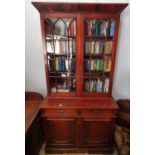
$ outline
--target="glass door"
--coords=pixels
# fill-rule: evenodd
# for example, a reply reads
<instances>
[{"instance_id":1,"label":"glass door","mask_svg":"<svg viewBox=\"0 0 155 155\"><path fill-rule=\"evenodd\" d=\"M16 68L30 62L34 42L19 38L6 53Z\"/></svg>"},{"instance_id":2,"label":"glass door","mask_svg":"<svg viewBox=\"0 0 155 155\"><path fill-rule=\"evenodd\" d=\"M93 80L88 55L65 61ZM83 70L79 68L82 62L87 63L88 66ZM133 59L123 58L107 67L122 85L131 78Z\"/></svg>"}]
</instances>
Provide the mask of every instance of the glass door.
<instances>
[{"instance_id":1,"label":"glass door","mask_svg":"<svg viewBox=\"0 0 155 155\"><path fill-rule=\"evenodd\" d=\"M67 93L76 92L76 19L74 18L48 18L44 20L45 30L45 36L46 48L48 59L48 75L50 86L50 92L53 93Z\"/></svg>"},{"instance_id":2,"label":"glass door","mask_svg":"<svg viewBox=\"0 0 155 155\"><path fill-rule=\"evenodd\" d=\"M84 82L83 85L83 89L84 93L107 93L109 92L110 78L112 62L113 49L113 45L115 26L115 20L113 19L104 19L101 18L97 19L85 19L84 22L84 45L83 62L84 66L83 71L83 78Z\"/></svg>"}]
</instances>

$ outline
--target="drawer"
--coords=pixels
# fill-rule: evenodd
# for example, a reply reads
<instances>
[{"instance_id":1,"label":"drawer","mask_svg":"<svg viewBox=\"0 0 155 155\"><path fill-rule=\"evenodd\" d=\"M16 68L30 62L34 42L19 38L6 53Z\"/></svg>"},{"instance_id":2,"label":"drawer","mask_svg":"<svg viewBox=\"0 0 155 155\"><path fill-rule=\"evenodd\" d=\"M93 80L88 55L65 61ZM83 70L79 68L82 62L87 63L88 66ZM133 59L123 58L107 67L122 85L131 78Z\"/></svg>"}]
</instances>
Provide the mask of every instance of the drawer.
<instances>
[{"instance_id":1,"label":"drawer","mask_svg":"<svg viewBox=\"0 0 155 155\"><path fill-rule=\"evenodd\" d=\"M59 115L57 116L64 115L77 115L77 110L75 109L66 109L60 108L58 109L45 109L44 112L45 115Z\"/></svg>"},{"instance_id":2,"label":"drawer","mask_svg":"<svg viewBox=\"0 0 155 155\"><path fill-rule=\"evenodd\" d=\"M81 109L81 114L84 115L88 115L97 116L110 115L114 115L115 113L111 110L97 109L83 109L82 111Z\"/></svg>"}]
</instances>

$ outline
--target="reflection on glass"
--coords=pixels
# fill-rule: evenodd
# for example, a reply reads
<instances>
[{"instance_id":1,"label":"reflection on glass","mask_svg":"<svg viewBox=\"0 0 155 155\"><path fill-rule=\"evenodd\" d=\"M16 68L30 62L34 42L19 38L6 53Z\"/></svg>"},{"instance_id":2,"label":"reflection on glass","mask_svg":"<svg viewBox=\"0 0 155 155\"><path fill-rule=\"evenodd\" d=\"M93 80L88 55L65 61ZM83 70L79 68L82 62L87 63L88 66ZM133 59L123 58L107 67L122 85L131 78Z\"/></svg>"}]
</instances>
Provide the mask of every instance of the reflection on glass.
<instances>
[{"instance_id":1,"label":"reflection on glass","mask_svg":"<svg viewBox=\"0 0 155 155\"><path fill-rule=\"evenodd\" d=\"M113 40L115 32L115 20L113 19L85 19L84 24L84 32L85 36L84 49L84 70L83 68L84 74L84 92L95 93L108 93L109 89L110 73L111 72L112 60Z\"/></svg>"},{"instance_id":2,"label":"reflection on glass","mask_svg":"<svg viewBox=\"0 0 155 155\"><path fill-rule=\"evenodd\" d=\"M76 91L76 73L75 75L76 69L76 42L75 38L76 34L76 20L72 18L52 18L50 19L45 19L45 23L46 43L46 48L48 56L49 75L51 86L51 92L54 93L63 93L72 92Z\"/></svg>"}]
</instances>

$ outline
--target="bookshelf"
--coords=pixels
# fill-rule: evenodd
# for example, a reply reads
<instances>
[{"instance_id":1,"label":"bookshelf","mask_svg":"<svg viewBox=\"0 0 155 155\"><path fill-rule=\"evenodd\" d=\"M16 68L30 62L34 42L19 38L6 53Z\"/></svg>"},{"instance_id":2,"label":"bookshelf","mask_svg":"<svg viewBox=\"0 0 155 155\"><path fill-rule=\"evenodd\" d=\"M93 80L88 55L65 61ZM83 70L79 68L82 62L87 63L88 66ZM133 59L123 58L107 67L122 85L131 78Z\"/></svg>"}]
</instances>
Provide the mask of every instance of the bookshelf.
<instances>
[{"instance_id":1,"label":"bookshelf","mask_svg":"<svg viewBox=\"0 0 155 155\"><path fill-rule=\"evenodd\" d=\"M41 114L45 131L45 149L46 153L108 153L112 153L114 144L113 139L115 120L118 108L111 95L117 45L120 15L120 14L127 5L128 4L117 4L73 3L56 3L34 2L32 3L40 13L41 26L46 75L47 91L47 95L41 106Z\"/></svg>"}]
</instances>

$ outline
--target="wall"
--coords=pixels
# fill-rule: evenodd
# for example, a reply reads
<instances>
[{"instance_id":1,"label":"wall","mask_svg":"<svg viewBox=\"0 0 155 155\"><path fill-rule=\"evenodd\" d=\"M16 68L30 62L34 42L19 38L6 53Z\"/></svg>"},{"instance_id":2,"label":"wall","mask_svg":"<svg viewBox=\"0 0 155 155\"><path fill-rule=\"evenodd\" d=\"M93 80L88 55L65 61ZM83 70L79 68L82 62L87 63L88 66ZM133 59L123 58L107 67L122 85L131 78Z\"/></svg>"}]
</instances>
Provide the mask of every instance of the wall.
<instances>
[{"instance_id":1,"label":"wall","mask_svg":"<svg viewBox=\"0 0 155 155\"><path fill-rule=\"evenodd\" d=\"M46 85L45 72L43 54L42 47L41 34L40 21L40 17L38 11L32 6L31 1L32 0L26 0L25 3L25 9L26 13L25 20L26 25L25 34L25 87L26 91L36 91L44 95L45 96L47 92L46 91ZM129 44L130 38L130 8L128 7L121 15L120 27L118 45L115 70L113 88L112 94L115 99L122 98L129 98L130 96L130 42ZM92 0L88 2L109 2L107 3L114 2L130 2L127 0ZM79 0L79 2L87 2L86 0ZM65 0L60 0L63 1L67 1ZM73 0L70 1L73 2Z\"/></svg>"}]
</instances>

